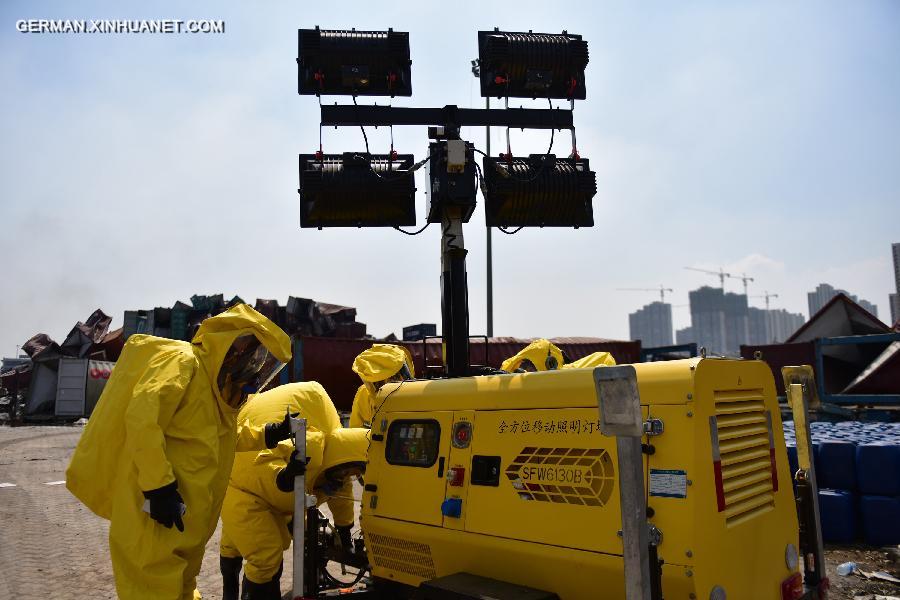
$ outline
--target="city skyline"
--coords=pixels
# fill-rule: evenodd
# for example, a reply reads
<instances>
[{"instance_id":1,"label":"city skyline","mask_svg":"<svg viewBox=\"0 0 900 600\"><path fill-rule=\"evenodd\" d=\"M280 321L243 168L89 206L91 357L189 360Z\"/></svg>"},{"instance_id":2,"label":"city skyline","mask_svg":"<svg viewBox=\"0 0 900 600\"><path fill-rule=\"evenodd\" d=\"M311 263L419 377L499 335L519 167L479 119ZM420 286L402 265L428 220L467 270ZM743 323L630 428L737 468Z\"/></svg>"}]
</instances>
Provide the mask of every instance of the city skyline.
<instances>
[{"instance_id":1,"label":"city skyline","mask_svg":"<svg viewBox=\"0 0 900 600\"><path fill-rule=\"evenodd\" d=\"M696 343L714 353L738 355L741 345L760 345L783 342L787 339L836 295L843 294L877 317L877 306L847 291L822 282L812 291L807 293L809 316L790 312L783 308L771 308L769 300L780 295L766 293L761 296L766 302L767 308L749 306L750 295L726 291L724 287L702 286L688 292L691 317L690 325L678 329L672 322L672 303L659 301L649 303L629 314L630 340L641 340L645 347L670 345L673 335L676 344ZM900 244L892 244L896 268L899 264ZM898 274L898 291L900 291L900 269L896 269Z\"/></svg>"}]
</instances>

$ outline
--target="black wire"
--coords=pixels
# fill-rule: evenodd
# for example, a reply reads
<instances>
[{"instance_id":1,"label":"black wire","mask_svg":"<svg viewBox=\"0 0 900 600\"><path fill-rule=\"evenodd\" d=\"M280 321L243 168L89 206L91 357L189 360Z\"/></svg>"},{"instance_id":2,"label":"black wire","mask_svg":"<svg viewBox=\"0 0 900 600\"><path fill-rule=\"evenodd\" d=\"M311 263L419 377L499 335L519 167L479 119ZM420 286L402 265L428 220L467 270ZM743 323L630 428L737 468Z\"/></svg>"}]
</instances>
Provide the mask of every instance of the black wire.
<instances>
[{"instance_id":1,"label":"black wire","mask_svg":"<svg viewBox=\"0 0 900 600\"><path fill-rule=\"evenodd\" d=\"M529 183L537 179L543 172L549 161L545 160L532 176L526 178L522 178L515 176L510 164L506 171L510 179L522 183ZM544 156L548 156L552 153L555 137L555 128L551 128L551 137L548 149ZM548 97L548 103L551 110L553 109L552 102ZM511 152L508 145L508 150L511 158Z\"/></svg>"},{"instance_id":2,"label":"black wire","mask_svg":"<svg viewBox=\"0 0 900 600\"><path fill-rule=\"evenodd\" d=\"M392 390L378 406L375 410L372 417L370 424L371 426L371 430L375 430L376 424L376 418L386 404L387 401L391 395L402 387L402 386L407 380L402 380L398 383L397 387ZM371 439L371 433L368 437L369 439L369 443L367 449L367 456L371 455L370 454L372 440Z\"/></svg>"},{"instance_id":3,"label":"black wire","mask_svg":"<svg viewBox=\"0 0 900 600\"><path fill-rule=\"evenodd\" d=\"M479 182L479 188L481 192L483 198L487 203L486 183L481 167L478 163L474 163L476 169L477 175Z\"/></svg>"},{"instance_id":4,"label":"black wire","mask_svg":"<svg viewBox=\"0 0 900 600\"><path fill-rule=\"evenodd\" d=\"M365 141L366 153L367 155L372 156L369 150L369 146L366 132L362 124L360 122L360 128ZM357 100L355 95L352 97L354 105L358 108ZM357 119L359 120L358 109L356 112Z\"/></svg>"},{"instance_id":5,"label":"black wire","mask_svg":"<svg viewBox=\"0 0 900 600\"><path fill-rule=\"evenodd\" d=\"M431 222L427 222L425 226L414 232L404 230L397 226L393 228L404 234L411 236L419 235L421 233L426 229L427 229Z\"/></svg>"},{"instance_id":6,"label":"black wire","mask_svg":"<svg viewBox=\"0 0 900 600\"><path fill-rule=\"evenodd\" d=\"M323 127L320 119L319 132L319 151L322 152L323 150ZM320 112L322 105L321 100L321 96L317 94L317 97L320 108Z\"/></svg>"},{"instance_id":7,"label":"black wire","mask_svg":"<svg viewBox=\"0 0 900 600\"><path fill-rule=\"evenodd\" d=\"M555 132L555 128L551 128L551 138L549 147L547 152L546 153L547 155L551 154L552 148L553 148ZM548 98L548 102L551 112L553 108L551 98Z\"/></svg>"},{"instance_id":8,"label":"black wire","mask_svg":"<svg viewBox=\"0 0 900 600\"><path fill-rule=\"evenodd\" d=\"M498 227L499 230L503 233L509 235L513 235L519 232L520 230L524 228L524 226L521 226L516 229L512 231L508 231L506 228L502 227Z\"/></svg>"}]
</instances>

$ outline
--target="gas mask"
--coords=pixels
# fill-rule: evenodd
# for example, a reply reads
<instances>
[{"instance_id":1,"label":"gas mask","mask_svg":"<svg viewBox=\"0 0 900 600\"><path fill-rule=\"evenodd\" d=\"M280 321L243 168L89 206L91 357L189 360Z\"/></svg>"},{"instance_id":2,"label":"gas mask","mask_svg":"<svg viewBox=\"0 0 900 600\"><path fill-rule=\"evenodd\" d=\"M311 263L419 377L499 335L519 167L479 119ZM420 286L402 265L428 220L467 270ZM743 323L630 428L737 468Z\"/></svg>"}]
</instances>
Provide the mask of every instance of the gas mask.
<instances>
[{"instance_id":1,"label":"gas mask","mask_svg":"<svg viewBox=\"0 0 900 600\"><path fill-rule=\"evenodd\" d=\"M245 403L249 395L262 391L275 377L285 365L274 357L262 343L251 333L236 338L226 354L219 371L217 381L221 397L231 408L238 409Z\"/></svg>"}]
</instances>

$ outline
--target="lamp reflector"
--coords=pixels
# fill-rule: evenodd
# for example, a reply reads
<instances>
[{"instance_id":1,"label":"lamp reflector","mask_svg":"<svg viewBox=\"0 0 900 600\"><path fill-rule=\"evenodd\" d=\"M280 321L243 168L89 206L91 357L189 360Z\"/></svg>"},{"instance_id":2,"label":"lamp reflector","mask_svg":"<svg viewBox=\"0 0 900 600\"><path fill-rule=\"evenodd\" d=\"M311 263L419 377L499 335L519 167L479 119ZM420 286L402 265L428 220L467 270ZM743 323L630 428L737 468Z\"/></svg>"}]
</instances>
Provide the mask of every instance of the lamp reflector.
<instances>
[{"instance_id":1,"label":"lamp reflector","mask_svg":"<svg viewBox=\"0 0 900 600\"><path fill-rule=\"evenodd\" d=\"M368 155L364 153L345 153L333 155L300 154L299 159L299 190L301 202L301 227L390 227L415 225L415 182L412 170L414 155Z\"/></svg>"},{"instance_id":2,"label":"lamp reflector","mask_svg":"<svg viewBox=\"0 0 900 600\"><path fill-rule=\"evenodd\" d=\"M483 164L486 193L486 225L494 227L593 227L592 199L597 191L595 172L590 171L588 159L558 158L554 155L537 154L526 157L496 158L484 157Z\"/></svg>"}]
</instances>

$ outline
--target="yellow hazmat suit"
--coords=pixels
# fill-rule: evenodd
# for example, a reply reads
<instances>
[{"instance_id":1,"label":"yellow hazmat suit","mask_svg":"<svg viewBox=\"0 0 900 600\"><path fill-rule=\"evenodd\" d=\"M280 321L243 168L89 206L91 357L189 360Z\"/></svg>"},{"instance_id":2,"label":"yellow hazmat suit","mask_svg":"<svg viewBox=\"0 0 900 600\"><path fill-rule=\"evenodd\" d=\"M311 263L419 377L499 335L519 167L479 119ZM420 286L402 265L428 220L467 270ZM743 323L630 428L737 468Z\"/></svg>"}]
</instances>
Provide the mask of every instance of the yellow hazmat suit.
<instances>
[{"instance_id":1,"label":"yellow hazmat suit","mask_svg":"<svg viewBox=\"0 0 900 600\"><path fill-rule=\"evenodd\" d=\"M290 546L291 540L286 524L293 518L294 494L280 491L275 482L276 474L287 464L294 446L289 442L283 442L274 449L259 453L241 452L236 455L222 511L222 534L220 546L220 555L227 558L246 558L245 575L251 582L263 584L269 581L275 576L281 564L283 552ZM307 472L312 475L321 471L326 434L342 427L338 413L327 393L320 384L312 382L283 385L253 397L241 410L238 419L254 425L263 425L284 416L286 409L307 419L307 455L310 459ZM352 499L334 498L328 501L337 525L352 525L354 518ZM312 490L313 479L308 476L308 491Z\"/></svg>"},{"instance_id":2,"label":"yellow hazmat suit","mask_svg":"<svg viewBox=\"0 0 900 600\"><path fill-rule=\"evenodd\" d=\"M406 363L411 377L415 377L413 362L408 350L404 347L390 344L375 344L370 348L364 351L356 357L352 366L352 370L357 373L363 382L356 392L352 406L349 424L351 428L371 427L371 421L374 414L377 389L375 384L383 382L396 375Z\"/></svg>"},{"instance_id":3,"label":"yellow hazmat suit","mask_svg":"<svg viewBox=\"0 0 900 600\"><path fill-rule=\"evenodd\" d=\"M363 428L344 428L334 430L326 436L323 460L320 471L307 470L307 479L313 481L313 492L319 494L328 492L328 480L344 466L358 464L364 469L367 458L370 439L370 430ZM347 491L352 483L348 480L343 482L344 486L341 491L333 494L330 498L352 498L352 490L348 495Z\"/></svg>"},{"instance_id":4,"label":"yellow hazmat suit","mask_svg":"<svg viewBox=\"0 0 900 600\"><path fill-rule=\"evenodd\" d=\"M559 348L551 342L545 339L539 339L532 342L518 353L504 361L501 365L501 369L508 372L513 372L520 367L523 361L528 360L532 363L537 371L545 371L559 368L563 363L563 355ZM547 367L548 358L555 360L555 366Z\"/></svg>"},{"instance_id":5,"label":"yellow hazmat suit","mask_svg":"<svg viewBox=\"0 0 900 600\"><path fill-rule=\"evenodd\" d=\"M206 543L215 530L236 450L264 448L264 429L236 422L237 410L230 407L220 394L217 378L223 359L236 338L251 333L281 362L290 360L290 340L281 329L247 305L239 305L203 322L191 343L140 335L131 335L76 448L66 474L68 489L96 514L110 520L109 543L118 596L125 600L176 600L192 598ZM185 504L184 532L161 526L142 510L144 499L142 492L158 489L175 481Z\"/></svg>"},{"instance_id":6,"label":"yellow hazmat suit","mask_svg":"<svg viewBox=\"0 0 900 600\"><path fill-rule=\"evenodd\" d=\"M294 447L289 443L283 442L274 449L260 452L249 467L233 472L222 513L223 528L220 552L223 557L234 558L241 556L247 561L244 567L245 576L253 583L263 584L272 580L280 570L284 551L288 549L292 541L287 525L293 518L294 494L282 492L275 483L277 473L285 467ZM327 434L310 428L307 435L307 454L310 459L306 473L306 492L317 496L318 503L327 502L332 512L335 526L351 526L354 522L354 509L352 480L338 477L339 485L328 486L328 471L350 463L365 463L369 444L368 429L346 429L338 427Z\"/></svg>"},{"instance_id":7,"label":"yellow hazmat suit","mask_svg":"<svg viewBox=\"0 0 900 600\"><path fill-rule=\"evenodd\" d=\"M612 355L608 352L595 352L586 356L564 365L560 368L565 369L594 368L600 366L612 366L616 365L616 362Z\"/></svg>"}]
</instances>

